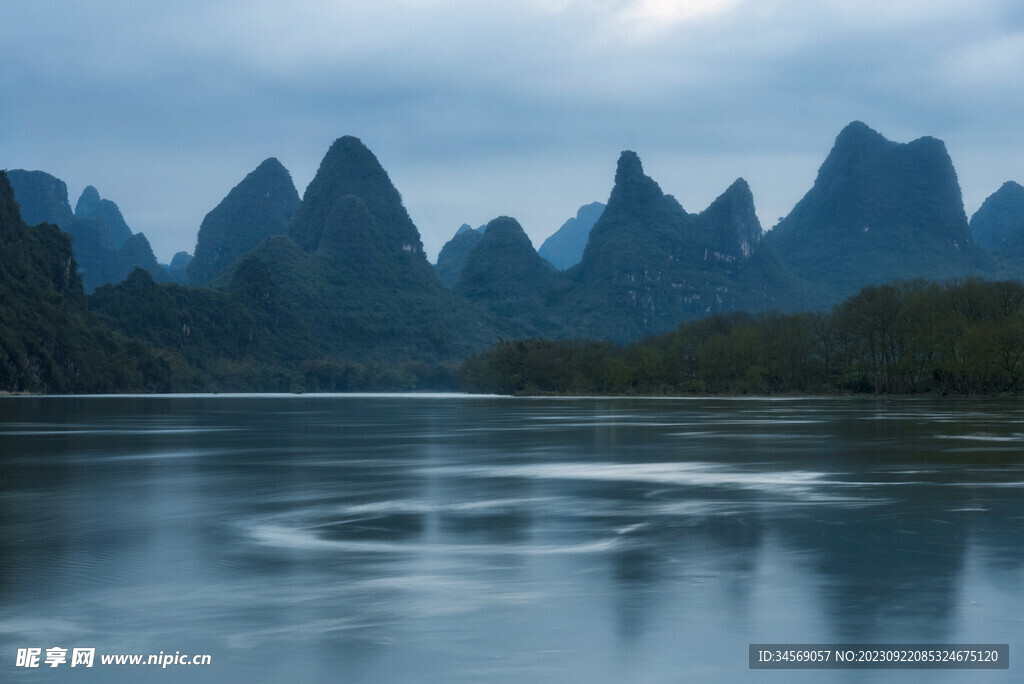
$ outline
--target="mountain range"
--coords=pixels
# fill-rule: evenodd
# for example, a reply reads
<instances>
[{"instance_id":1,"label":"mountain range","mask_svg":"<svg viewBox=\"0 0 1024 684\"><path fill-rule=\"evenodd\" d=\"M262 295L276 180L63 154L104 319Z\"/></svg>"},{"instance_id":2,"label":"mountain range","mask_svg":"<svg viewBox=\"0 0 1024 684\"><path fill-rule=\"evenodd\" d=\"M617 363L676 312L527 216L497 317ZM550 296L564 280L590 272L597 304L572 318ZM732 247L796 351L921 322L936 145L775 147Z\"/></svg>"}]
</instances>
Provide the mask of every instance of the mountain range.
<instances>
[{"instance_id":1,"label":"mountain range","mask_svg":"<svg viewBox=\"0 0 1024 684\"><path fill-rule=\"evenodd\" d=\"M0 172L0 387L7 391L58 392L167 391L177 388L171 384L172 375L183 379L190 371L176 368L163 353L140 341L118 333L90 312L72 251L72 239L47 218L69 222L70 206L65 214L49 215L32 227L26 226L6 173ZM40 205L63 210L60 200L62 185L42 178L33 188L40 193Z\"/></svg>"},{"instance_id":2,"label":"mountain range","mask_svg":"<svg viewBox=\"0 0 1024 684\"><path fill-rule=\"evenodd\" d=\"M87 186L79 198L74 214L70 206L66 184L60 179L41 171L9 170L7 176L21 210L21 215L28 226L45 222L58 227L71 236L74 254L85 290L90 292L100 285L122 281L135 268L144 268L158 281L171 280L166 270L157 262L149 242L142 233L133 234L115 203L101 198L94 186Z\"/></svg>"},{"instance_id":3,"label":"mountain range","mask_svg":"<svg viewBox=\"0 0 1024 684\"><path fill-rule=\"evenodd\" d=\"M20 310L55 287L80 313L81 322L139 351L128 365L136 369L132 386L202 389L349 389L366 386L415 387L436 378L436 363L458 359L499 340L527 336L599 339L622 343L670 330L681 322L732 311L798 311L827 309L865 286L898 279L1019 276L1024 270L1024 188L1009 182L991 196L968 224L955 171L942 142L928 137L904 144L892 142L859 121L842 129L808 193L774 229L765 233L757 218L751 187L740 177L701 212L690 213L645 172L638 153L625 150L618 158L608 202L585 205L545 243L540 255L514 217L499 217L477 229L463 225L431 266L418 232L380 161L359 139L346 135L332 144L301 200L285 167L269 158L237 184L201 223L194 258L180 252L168 267L158 265L143 235L132 233L116 205L88 186L72 213L63 181L41 172L10 171L6 176L21 212L7 210L10 234L37 231L46 238L32 249L53 252L21 257L24 268L62 258L70 274L61 282L50 265L25 282L59 283L11 290ZM8 388L76 389L65 374L51 373L51 381L6 382ZM7 324L5 344L25 368L24 333ZM71 261L50 227L56 225L70 235ZM26 328L41 340L51 330L37 320Z\"/></svg>"}]
</instances>

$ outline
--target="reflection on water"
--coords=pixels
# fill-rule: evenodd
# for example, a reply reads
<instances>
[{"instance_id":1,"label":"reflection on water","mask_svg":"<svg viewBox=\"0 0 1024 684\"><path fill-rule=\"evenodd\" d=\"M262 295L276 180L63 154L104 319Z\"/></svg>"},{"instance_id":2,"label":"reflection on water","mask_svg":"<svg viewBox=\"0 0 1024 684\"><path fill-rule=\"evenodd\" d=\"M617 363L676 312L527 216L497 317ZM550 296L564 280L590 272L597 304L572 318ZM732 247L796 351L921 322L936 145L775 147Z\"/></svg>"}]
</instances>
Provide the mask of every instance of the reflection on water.
<instances>
[{"instance_id":1,"label":"reflection on water","mask_svg":"<svg viewBox=\"0 0 1024 684\"><path fill-rule=\"evenodd\" d=\"M312 395L299 397L0 398L0 680L9 681L145 682L155 675L137 668L13 668L17 648L95 646L98 653L211 653L212 667L168 669L160 681L221 682L445 681L878 682L878 672L747 670L747 645L754 642L1007 643L1024 653L1024 467L1023 408L1010 400L646 400ZM891 671L885 681L964 682L965 672ZM984 672L985 681L1018 681L1012 670Z\"/></svg>"}]
</instances>

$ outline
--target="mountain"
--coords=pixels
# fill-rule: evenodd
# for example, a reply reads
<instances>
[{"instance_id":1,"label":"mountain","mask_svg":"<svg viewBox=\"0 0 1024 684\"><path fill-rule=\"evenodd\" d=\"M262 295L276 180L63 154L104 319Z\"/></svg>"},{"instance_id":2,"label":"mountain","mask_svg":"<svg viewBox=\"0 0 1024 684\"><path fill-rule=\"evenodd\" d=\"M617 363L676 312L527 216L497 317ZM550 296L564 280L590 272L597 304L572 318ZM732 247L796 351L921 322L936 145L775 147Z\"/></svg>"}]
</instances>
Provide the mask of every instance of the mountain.
<instances>
[{"instance_id":1,"label":"mountain","mask_svg":"<svg viewBox=\"0 0 1024 684\"><path fill-rule=\"evenodd\" d=\"M763 241L764 232L756 213L752 191L745 179L739 178L695 218L696 233L704 244L704 261L707 268L725 274L731 282L724 291L715 295L715 300L719 305L727 303L731 309L755 312L773 309L784 311L806 310L823 308L831 304L812 284L802 279L785 266L774 249Z\"/></svg>"},{"instance_id":2,"label":"mountain","mask_svg":"<svg viewBox=\"0 0 1024 684\"><path fill-rule=\"evenodd\" d=\"M1024 217L1017 222L1015 229L1009 221L1003 239L995 249L994 253L1005 265L1005 270L1000 276L1024 281Z\"/></svg>"},{"instance_id":3,"label":"mountain","mask_svg":"<svg viewBox=\"0 0 1024 684\"><path fill-rule=\"evenodd\" d=\"M30 226L46 223L60 227L70 226L74 218L68 199L68 192L65 182L43 171L29 171L17 169L7 171L7 177L21 210L21 219Z\"/></svg>"},{"instance_id":4,"label":"mountain","mask_svg":"<svg viewBox=\"0 0 1024 684\"><path fill-rule=\"evenodd\" d=\"M1006 276L1020 280L1024 280L1024 221L1022 221L1017 230L1009 234L996 251L996 255L1004 260L1007 265Z\"/></svg>"},{"instance_id":5,"label":"mountain","mask_svg":"<svg viewBox=\"0 0 1024 684\"><path fill-rule=\"evenodd\" d=\"M73 245L81 254L82 277L86 290L90 292L100 285L122 281L137 267L147 271L158 281L163 282L169 279L164 269L157 261L147 238L141 233L133 234L116 203L101 198L95 187L87 186L78 200L70 232L73 238Z\"/></svg>"},{"instance_id":6,"label":"mountain","mask_svg":"<svg viewBox=\"0 0 1024 684\"><path fill-rule=\"evenodd\" d=\"M346 136L335 141L324 158L313 181L309 184L295 218L290 235L297 244L308 252L316 251L325 237L329 240L336 240L350 248L374 249L392 256L406 255L415 269L424 270L427 259L412 258L424 254L419 234L403 205L399 193L374 155L356 137ZM352 211L363 213L372 220L368 223L355 225L350 222ZM356 208L354 204L361 204L364 208Z\"/></svg>"},{"instance_id":7,"label":"mountain","mask_svg":"<svg viewBox=\"0 0 1024 684\"><path fill-rule=\"evenodd\" d=\"M288 233L290 223L300 203L299 197L289 173L277 159L269 158L263 162L228 193L218 205L206 215L199 229L194 256L188 268L188 283L193 286L206 285L221 271L269 236Z\"/></svg>"},{"instance_id":8,"label":"mountain","mask_svg":"<svg viewBox=\"0 0 1024 684\"><path fill-rule=\"evenodd\" d=\"M15 197L30 225L46 222L56 225L71 236L74 253L86 291L90 292L102 284L121 281L136 267L144 268L160 281L165 281L169 278L156 260L148 241L141 233L133 236L116 204L99 198L99 193L90 185L77 203L82 213L73 215L68 200L67 188L64 182L42 171L13 170L8 173Z\"/></svg>"},{"instance_id":9,"label":"mountain","mask_svg":"<svg viewBox=\"0 0 1024 684\"><path fill-rule=\"evenodd\" d=\"M186 252L181 251L174 254L170 263L165 269L172 281L181 284L186 284L188 275L188 266L194 257Z\"/></svg>"},{"instance_id":10,"label":"mountain","mask_svg":"<svg viewBox=\"0 0 1024 684\"><path fill-rule=\"evenodd\" d=\"M148 271L135 268L123 282L101 286L89 299L89 310L106 324L123 334L142 341L177 358L184 375L179 381L185 391L236 388L262 388L258 377L275 371L281 362L290 358L287 349L282 349L279 340L259 329L258 317L237 297L231 293L205 288L184 287L175 283L156 283ZM266 389L282 389L277 387L262 385Z\"/></svg>"},{"instance_id":11,"label":"mountain","mask_svg":"<svg viewBox=\"0 0 1024 684\"><path fill-rule=\"evenodd\" d=\"M454 235L442 248L439 254L437 262L434 268L439 280L448 287L454 287L460 275L467 256L472 248L480 242L483 236L486 226L474 229L467 224L463 224Z\"/></svg>"},{"instance_id":12,"label":"mountain","mask_svg":"<svg viewBox=\"0 0 1024 684\"><path fill-rule=\"evenodd\" d=\"M565 270L578 263L581 259L592 228L605 209L605 205L599 202L594 202L580 207L575 217L570 218L554 233L545 240L538 251L539 255L554 265L560 270Z\"/></svg>"},{"instance_id":13,"label":"mountain","mask_svg":"<svg viewBox=\"0 0 1024 684\"><path fill-rule=\"evenodd\" d=\"M620 155L611 196L603 213L594 225L581 262L565 273L574 283L562 306L570 327L587 336L623 341L670 329L682 321L742 307L754 311L770 308L788 308L805 288L761 242L761 227L754 210L753 197L746 182L740 178L704 211L696 215L687 213L673 196L664 194L658 184L644 173L637 153L627 150Z\"/></svg>"},{"instance_id":14,"label":"mountain","mask_svg":"<svg viewBox=\"0 0 1024 684\"><path fill-rule=\"evenodd\" d=\"M689 213L648 175L635 151L621 152L608 202L580 208L575 227L597 214L578 263L561 272L540 256L515 218L499 217L477 230L464 225L441 251L436 268L427 263L419 233L379 160L354 136L334 141L300 202L287 170L270 158L240 182L202 222L194 261L180 252L166 269L157 264L145 235L132 233L116 205L88 186L71 212L65 183L43 172L14 171L0 178L0 390L62 391L246 389L252 390L418 388L445 374L443 363L490 345L499 337L589 338L627 343L718 312L729 315L708 321L708 336L722 320L775 320L735 313L823 309L865 285L895 279L955 277L989 273L1024 273L1024 209L1019 208L1020 186L1008 182L977 211L969 228L995 244L996 256L988 255L971 237L956 175L942 142L931 138L895 144L858 121L842 130L807 194L771 233L763 233L749 184L739 177L700 213ZM208 282L204 288L166 282L172 275ZM22 210L39 225L30 229L21 221Z\"/></svg>"},{"instance_id":15,"label":"mountain","mask_svg":"<svg viewBox=\"0 0 1024 684\"><path fill-rule=\"evenodd\" d=\"M307 331L312 344L324 354L351 359L407 359L432 360L458 357L493 341L496 334L494 319L442 285L425 257L418 232L401 202L401 198L375 156L356 138L349 136L336 140L326 154L299 207L288 236L270 236L245 256L247 273L258 276L274 291L281 310ZM211 283L218 288L229 288L241 270L236 262Z\"/></svg>"},{"instance_id":16,"label":"mountain","mask_svg":"<svg viewBox=\"0 0 1024 684\"><path fill-rule=\"evenodd\" d=\"M905 144L891 142L863 123L854 121L840 132L811 189L765 239L795 273L829 291L833 298L847 297L866 285L911 278L945 279L956 276L980 275L995 270L995 262L975 244L969 232L956 173L942 141L927 136Z\"/></svg>"},{"instance_id":17,"label":"mountain","mask_svg":"<svg viewBox=\"0 0 1024 684\"><path fill-rule=\"evenodd\" d=\"M614 184L606 209L591 231L590 238L577 269L577 278L596 282L606 276L615 279L625 275L625 281L630 281L636 267L643 269L648 253L656 254L663 260L671 261L678 257L672 252L680 249L679 243L693 223L693 219L671 195L665 195L658 184L644 173L639 156L634 151L623 151L618 161Z\"/></svg>"},{"instance_id":18,"label":"mountain","mask_svg":"<svg viewBox=\"0 0 1024 684\"><path fill-rule=\"evenodd\" d=\"M709 207L699 214L697 218L698 232L707 243L704 259L727 265L736 265L742 263L751 256L762 237L762 228L755 211L753 195L748 184L743 178L739 178L717 198Z\"/></svg>"},{"instance_id":19,"label":"mountain","mask_svg":"<svg viewBox=\"0 0 1024 684\"><path fill-rule=\"evenodd\" d=\"M557 271L552 265L537 254L529 238L516 220L509 217L499 217L488 223L478 242L469 252L454 287L456 292L489 310L508 322L514 321L521 334L552 336L560 336L563 332L562 326L554 320L547 303L560 283Z\"/></svg>"},{"instance_id":20,"label":"mountain","mask_svg":"<svg viewBox=\"0 0 1024 684\"><path fill-rule=\"evenodd\" d=\"M106 223L107 231L114 248L119 248L133 233L125 221L119 208L114 202L101 198L96 188L90 185L85 188L76 205L74 214L77 218L84 219L102 218Z\"/></svg>"},{"instance_id":21,"label":"mountain","mask_svg":"<svg viewBox=\"0 0 1024 684\"><path fill-rule=\"evenodd\" d=\"M167 391L173 388L172 366L165 359L140 342L126 339L98 321L88 312L81 280L78 274L69 237L54 225L45 221L29 228L23 220L6 174L0 172L0 389L7 391L52 392ZM39 197L56 210L50 217L67 220L71 207L63 214L58 191L64 185L49 182L32 186L45 192L27 196L29 207L35 202L33 220L41 219Z\"/></svg>"},{"instance_id":22,"label":"mountain","mask_svg":"<svg viewBox=\"0 0 1024 684\"><path fill-rule=\"evenodd\" d=\"M148 240L142 232L130 236L119 249L115 251L106 271L105 282L114 283L122 281L136 268L140 268L148 272L158 282L168 282L170 278L165 269L158 263Z\"/></svg>"},{"instance_id":23,"label":"mountain","mask_svg":"<svg viewBox=\"0 0 1024 684\"><path fill-rule=\"evenodd\" d=\"M90 291L104 280L115 248L105 219L98 217L87 218L74 216L69 203L66 184L60 179L41 171L11 170L8 174L15 198L22 209L22 214L27 224L32 225L47 223L57 226L71 236L74 253L86 290Z\"/></svg>"},{"instance_id":24,"label":"mountain","mask_svg":"<svg viewBox=\"0 0 1024 684\"><path fill-rule=\"evenodd\" d=\"M1007 181L994 193L987 198L971 218L969 226L975 241L982 247L994 252L1012 235L1024 229L1024 187L1013 181Z\"/></svg>"}]
</instances>

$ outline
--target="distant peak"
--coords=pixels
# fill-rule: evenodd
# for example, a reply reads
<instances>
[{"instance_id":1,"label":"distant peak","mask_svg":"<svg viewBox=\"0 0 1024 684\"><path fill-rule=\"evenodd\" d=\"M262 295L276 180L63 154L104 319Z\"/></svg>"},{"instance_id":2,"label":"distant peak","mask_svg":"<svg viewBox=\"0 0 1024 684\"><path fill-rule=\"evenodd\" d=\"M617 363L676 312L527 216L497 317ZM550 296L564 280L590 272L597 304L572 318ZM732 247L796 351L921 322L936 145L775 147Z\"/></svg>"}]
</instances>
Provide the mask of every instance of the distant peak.
<instances>
[{"instance_id":1,"label":"distant peak","mask_svg":"<svg viewBox=\"0 0 1024 684\"><path fill-rule=\"evenodd\" d=\"M238 187L244 187L248 185L270 186L279 185L291 190L294 186L290 173L276 157L270 157L261 162L255 169L246 175Z\"/></svg>"},{"instance_id":2,"label":"distant peak","mask_svg":"<svg viewBox=\"0 0 1024 684\"><path fill-rule=\"evenodd\" d=\"M391 185L386 172L373 152L354 136L343 136L335 141L328 150L321 163L321 170L331 170L345 174L360 184L375 185Z\"/></svg>"},{"instance_id":3,"label":"distant peak","mask_svg":"<svg viewBox=\"0 0 1024 684\"><path fill-rule=\"evenodd\" d=\"M735 193L752 194L748 183L743 177L738 178L727 188L726 193L730 194Z\"/></svg>"},{"instance_id":4,"label":"distant peak","mask_svg":"<svg viewBox=\"0 0 1024 684\"><path fill-rule=\"evenodd\" d=\"M845 126L842 132L857 132L855 131L877 133L873 129L864 122L860 120L854 120Z\"/></svg>"},{"instance_id":5,"label":"distant peak","mask_svg":"<svg viewBox=\"0 0 1024 684\"><path fill-rule=\"evenodd\" d=\"M344 136L335 140L326 153L321 162L320 170L338 170L347 169L349 173L353 173L358 176L364 176L368 179L372 177L378 182L386 173L375 155L358 138L351 136Z\"/></svg>"},{"instance_id":6,"label":"distant peak","mask_svg":"<svg viewBox=\"0 0 1024 684\"><path fill-rule=\"evenodd\" d=\"M351 152L370 153L369 149L365 146L359 138L350 135L346 135L336 139L329 149L327 154L346 152Z\"/></svg>"},{"instance_id":7,"label":"distant peak","mask_svg":"<svg viewBox=\"0 0 1024 684\"><path fill-rule=\"evenodd\" d=\"M77 202L74 210L76 215L88 217L94 216L98 212L101 201L101 197L94 186L89 185L82 192Z\"/></svg>"},{"instance_id":8,"label":"distant peak","mask_svg":"<svg viewBox=\"0 0 1024 684\"><path fill-rule=\"evenodd\" d=\"M753 194L747 182L742 178L738 178L723 192L716 198L703 214L711 214L725 212L742 214L748 222L757 223L754 207ZM756 233L760 235L760 226L758 222Z\"/></svg>"},{"instance_id":9,"label":"distant peak","mask_svg":"<svg viewBox=\"0 0 1024 684\"><path fill-rule=\"evenodd\" d=\"M753 194L747 182L742 178L737 178L725 191L721 193L703 213L710 214L725 212L742 215L747 223L757 223L756 234L760 235L761 229L756 217Z\"/></svg>"},{"instance_id":10,"label":"distant peak","mask_svg":"<svg viewBox=\"0 0 1024 684\"><path fill-rule=\"evenodd\" d=\"M275 157L271 157L266 159L258 166L256 170L279 171L287 171L281 162Z\"/></svg>"},{"instance_id":11,"label":"distant peak","mask_svg":"<svg viewBox=\"0 0 1024 684\"><path fill-rule=\"evenodd\" d=\"M487 223L485 232L487 236L504 233L525 234L525 232L515 218L504 216L500 216Z\"/></svg>"},{"instance_id":12,"label":"distant peak","mask_svg":"<svg viewBox=\"0 0 1024 684\"><path fill-rule=\"evenodd\" d=\"M854 121L844 127L835 140L835 147L840 148L845 148L851 146L871 145L888 142L886 138L876 131L861 121Z\"/></svg>"},{"instance_id":13,"label":"distant peak","mask_svg":"<svg viewBox=\"0 0 1024 684\"><path fill-rule=\"evenodd\" d=\"M618 163L612 195L609 200L609 204L619 204L620 202L635 203L657 202L664 198L661 188L654 180L645 174L639 157L635 152L627 150L621 153Z\"/></svg>"},{"instance_id":14,"label":"distant peak","mask_svg":"<svg viewBox=\"0 0 1024 684\"><path fill-rule=\"evenodd\" d=\"M357 137L345 136L336 140L325 155L315 176L309 185L291 226L291 237L302 247L311 252L316 250L325 231L329 232L333 208L346 195L357 197L365 204L366 211L374 220L376 234L372 236L366 231L360 231L368 245L373 244L395 254L410 254L422 256L422 241L403 204L400 195L375 155ZM429 267L423 258L417 267Z\"/></svg>"},{"instance_id":15,"label":"distant peak","mask_svg":"<svg viewBox=\"0 0 1024 684\"><path fill-rule=\"evenodd\" d=\"M644 176L644 172L641 161L636 152L629 150L621 152L617 167L615 183L627 183L631 181L635 181Z\"/></svg>"},{"instance_id":16,"label":"distant peak","mask_svg":"<svg viewBox=\"0 0 1024 684\"><path fill-rule=\"evenodd\" d=\"M83 191L78 202L84 202L97 203L101 199L97 189L91 185L87 185Z\"/></svg>"},{"instance_id":17,"label":"distant peak","mask_svg":"<svg viewBox=\"0 0 1024 684\"><path fill-rule=\"evenodd\" d=\"M875 147L892 147L901 146L920 154L945 154L946 149L943 141L932 136L923 136L908 143L898 143L891 141L877 131L860 121L854 121L847 125L836 137L835 148L845 149L867 145Z\"/></svg>"},{"instance_id":18,"label":"distant peak","mask_svg":"<svg viewBox=\"0 0 1024 684\"><path fill-rule=\"evenodd\" d=\"M970 221L970 229L977 243L988 250L996 250L1021 233L1024 219L1024 187L1013 181L1007 181L995 192L985 199Z\"/></svg>"},{"instance_id":19,"label":"distant peak","mask_svg":"<svg viewBox=\"0 0 1024 684\"><path fill-rule=\"evenodd\" d=\"M588 227L587 230L589 233L589 227L593 225L603 212L605 208L605 204L598 202L593 202L579 208L574 219L578 221L586 223Z\"/></svg>"},{"instance_id":20,"label":"distant peak","mask_svg":"<svg viewBox=\"0 0 1024 684\"><path fill-rule=\"evenodd\" d=\"M762 228L755 211L753 195L745 179L738 178L706 209L700 215L700 219L711 232L716 245L714 252L715 258L730 263L746 261L752 254L755 246L761 239Z\"/></svg>"},{"instance_id":21,"label":"distant peak","mask_svg":"<svg viewBox=\"0 0 1024 684\"><path fill-rule=\"evenodd\" d=\"M497 248L498 252L508 256L515 253L527 252L535 253L535 249L529 237L516 219L508 216L500 216L487 223L480 243Z\"/></svg>"},{"instance_id":22,"label":"distant peak","mask_svg":"<svg viewBox=\"0 0 1024 684\"><path fill-rule=\"evenodd\" d=\"M177 268L184 269L192 259L192 255L184 251L180 251L175 253L169 265L173 269Z\"/></svg>"},{"instance_id":23,"label":"distant peak","mask_svg":"<svg viewBox=\"0 0 1024 684\"><path fill-rule=\"evenodd\" d=\"M840 137L847 136L867 136L882 137L881 134L860 120L856 120L846 125L839 134Z\"/></svg>"},{"instance_id":24,"label":"distant peak","mask_svg":"<svg viewBox=\"0 0 1024 684\"><path fill-rule=\"evenodd\" d=\"M944 142L940 139L930 136L924 136L914 140L907 144L908 149L912 150L919 155L923 154L934 157L947 157L948 155Z\"/></svg>"}]
</instances>

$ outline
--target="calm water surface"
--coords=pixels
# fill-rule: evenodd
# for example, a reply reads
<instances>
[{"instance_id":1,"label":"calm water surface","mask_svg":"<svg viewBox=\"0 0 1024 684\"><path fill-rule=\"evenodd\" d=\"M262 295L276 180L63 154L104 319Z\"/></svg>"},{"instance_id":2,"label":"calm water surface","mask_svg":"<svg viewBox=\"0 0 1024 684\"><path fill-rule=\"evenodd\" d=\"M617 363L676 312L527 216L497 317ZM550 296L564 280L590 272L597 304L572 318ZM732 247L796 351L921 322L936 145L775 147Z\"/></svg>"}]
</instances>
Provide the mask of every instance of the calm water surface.
<instances>
[{"instance_id":1,"label":"calm water surface","mask_svg":"<svg viewBox=\"0 0 1024 684\"><path fill-rule=\"evenodd\" d=\"M0 682L79 682L1021 682L1024 639L1024 403L1011 400L658 400L309 395L271 396L0 398ZM747 644L761 642L1010 643L1010 671L749 671ZM207 653L214 663L206 667L16 668L18 647L95 647L98 653Z\"/></svg>"}]
</instances>

